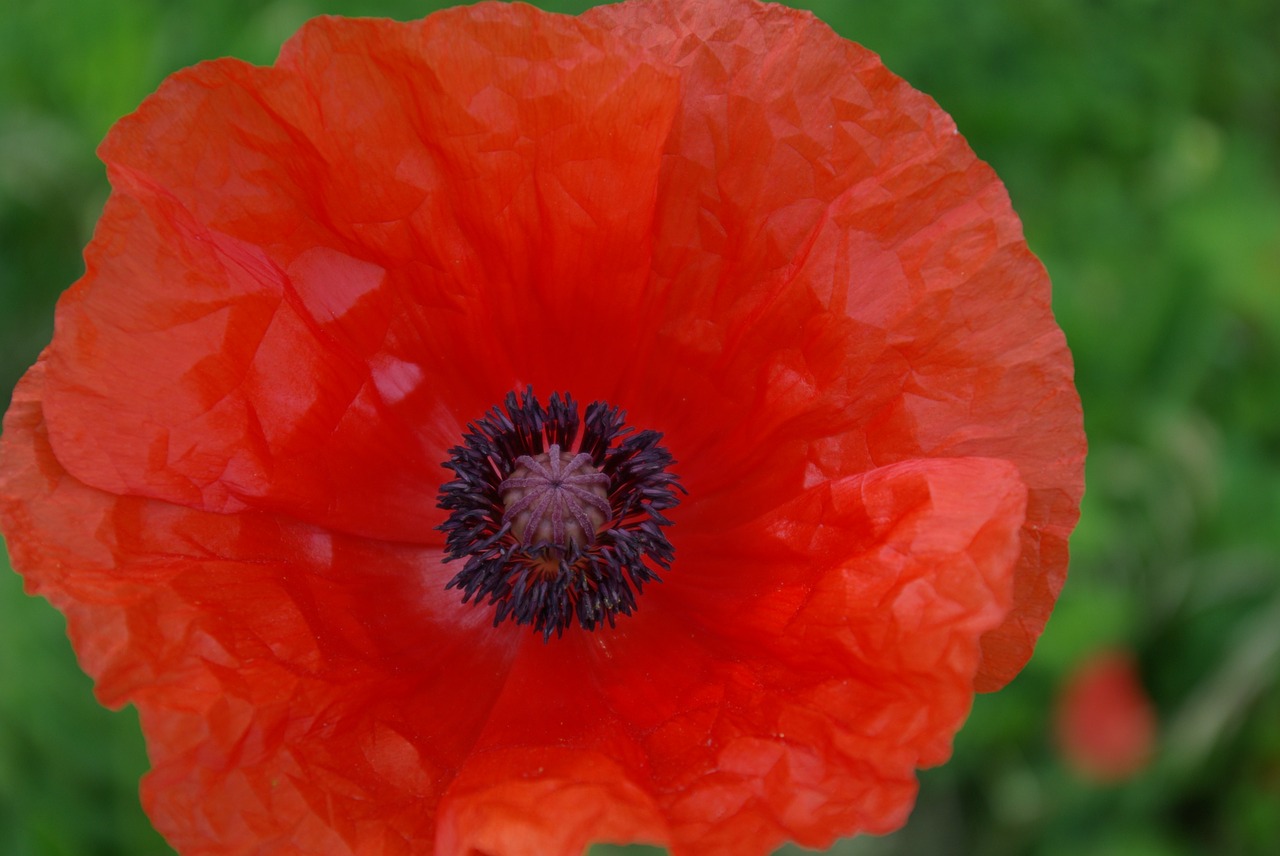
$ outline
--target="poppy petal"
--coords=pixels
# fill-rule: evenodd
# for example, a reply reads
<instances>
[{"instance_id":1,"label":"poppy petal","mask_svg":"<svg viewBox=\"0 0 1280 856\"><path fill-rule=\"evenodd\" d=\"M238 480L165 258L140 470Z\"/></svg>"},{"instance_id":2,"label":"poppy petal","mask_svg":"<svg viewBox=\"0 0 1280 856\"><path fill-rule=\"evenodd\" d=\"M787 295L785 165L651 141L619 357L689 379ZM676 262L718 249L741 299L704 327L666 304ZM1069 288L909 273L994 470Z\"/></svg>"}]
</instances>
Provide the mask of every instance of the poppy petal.
<instances>
[{"instance_id":1,"label":"poppy petal","mask_svg":"<svg viewBox=\"0 0 1280 856\"><path fill-rule=\"evenodd\" d=\"M612 325L614 347L645 332L624 321L644 280L659 158L678 94L675 76L596 28L525 7L481 6L410 23L319 19L305 26L270 69L226 59L179 73L113 130L101 148L115 191L88 251L86 276L62 299L57 316L61 346L50 353L46 412L60 461L85 484L220 512L263 507L355 534L437 544L434 488L441 480L440 464L466 424L511 388L513 375L548 374L574 342ZM548 313L533 320L520 306L550 300Z\"/></svg>"},{"instance_id":2,"label":"poppy petal","mask_svg":"<svg viewBox=\"0 0 1280 856\"><path fill-rule=\"evenodd\" d=\"M631 780L624 766L606 754L589 751L568 752L544 747L539 749L521 748L477 754L451 786L441 805L436 847L439 853L489 853L517 856L578 856L593 842L664 842L666 823L655 800Z\"/></svg>"},{"instance_id":3,"label":"poppy petal","mask_svg":"<svg viewBox=\"0 0 1280 856\"><path fill-rule=\"evenodd\" d=\"M1027 495L1014 466L981 458L907 462L816 488L781 509L732 533L684 540L679 549L692 556L679 583L646 590L642 610L612 632L567 636L555 645L524 645L459 780L473 784L449 808L475 820L490 802L509 807L546 792L542 776L567 777L550 744L584 757L581 780L550 815L526 804L517 827L530 852L577 854L588 841L595 820L616 797L629 821L647 833L624 837L665 844L675 853L766 853L786 839L818 848L854 831L887 832L903 823L916 793L915 769L943 762L970 706L981 635L999 624L1011 607L1013 570ZM502 833L472 826L473 844ZM795 543L798 528L811 533L803 549ZM664 823L645 822L656 809Z\"/></svg>"},{"instance_id":4,"label":"poppy petal","mask_svg":"<svg viewBox=\"0 0 1280 856\"><path fill-rule=\"evenodd\" d=\"M681 109L669 138L660 191L653 289L667 298L666 322L642 362L653 371L634 391L637 413L663 413L665 430L693 495L710 503L701 521L737 522L787 499L808 484L918 457L984 456L1013 461L1030 491L1012 614L985 638L980 690L998 689L1026 664L1066 576L1066 539L1079 515L1085 442L1070 353L1051 313L1047 274L1028 249L1002 183L975 155L937 104L886 70L876 55L839 37L810 13L747 0L661 1L600 6L586 17L669 61L682 73Z\"/></svg>"},{"instance_id":5,"label":"poppy petal","mask_svg":"<svg viewBox=\"0 0 1280 856\"><path fill-rule=\"evenodd\" d=\"M0 516L15 565L26 569L28 592L46 596L67 615L69 635L102 703L114 707L133 702L139 710L153 768L143 783L143 802L158 829L183 853L283 852L409 853L407 841L432 836L435 802L477 737L518 644L516 636L494 632L482 612L462 610L440 582L446 578L439 551L352 538L260 513L214 514L148 499L115 496L84 485L63 470L48 443L40 408L45 366L37 364L21 382L6 420L0 455Z\"/></svg>"}]
</instances>

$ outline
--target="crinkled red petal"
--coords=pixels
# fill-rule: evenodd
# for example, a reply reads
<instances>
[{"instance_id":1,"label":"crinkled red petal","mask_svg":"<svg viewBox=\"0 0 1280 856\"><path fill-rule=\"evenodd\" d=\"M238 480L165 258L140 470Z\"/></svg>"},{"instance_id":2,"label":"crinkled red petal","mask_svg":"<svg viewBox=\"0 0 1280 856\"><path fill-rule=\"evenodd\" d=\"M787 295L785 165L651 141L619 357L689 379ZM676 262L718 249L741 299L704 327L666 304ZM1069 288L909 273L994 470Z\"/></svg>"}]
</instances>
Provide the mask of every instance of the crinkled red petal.
<instances>
[{"instance_id":1,"label":"crinkled red petal","mask_svg":"<svg viewBox=\"0 0 1280 856\"><path fill-rule=\"evenodd\" d=\"M353 533L411 542L438 542L435 494L443 461L465 426L522 379L545 377L570 354L601 378L615 378L649 328L632 323L647 264L658 163L679 90L674 74L594 27L520 6L491 5L439 14L414 24L321 18L303 27L271 69L225 59L179 73L114 129L100 150L115 190L87 255L87 274L59 303L58 345L50 353L46 412L58 456L78 478L103 490L149 496L213 511L265 508ZM603 385L567 378L558 386L584 398Z\"/></svg>"},{"instance_id":2,"label":"crinkled red petal","mask_svg":"<svg viewBox=\"0 0 1280 856\"><path fill-rule=\"evenodd\" d=\"M652 289L665 297L662 326L644 353L649 372L632 397L659 414L693 493L720 503L705 519L727 520L793 494L801 485L918 457L986 456L1013 461L1030 490L1012 613L985 637L979 690L996 690L1014 676L1028 659L1066 577L1066 540L1079 514L1085 443L1070 354L1051 313L1049 278L1026 244L1004 188L990 168L979 161L938 105L886 70L874 53L840 38L809 13L747 0L655 0L597 7L583 17L679 68L682 86L679 112L667 143L659 189Z\"/></svg>"},{"instance_id":3,"label":"crinkled red petal","mask_svg":"<svg viewBox=\"0 0 1280 856\"><path fill-rule=\"evenodd\" d=\"M21 382L6 420L0 462L0 517L15 566L25 573L29 592L47 597L67 615L71 639L104 704L138 706L153 767L143 786L143 802L158 827L182 853L408 853L433 836L436 802L475 742L521 640L493 629L483 611L459 609L455 594L443 591L440 550L355 538L260 512L217 514L148 499L118 496L84 485L64 470L49 444L42 414L43 363Z\"/></svg>"}]
</instances>

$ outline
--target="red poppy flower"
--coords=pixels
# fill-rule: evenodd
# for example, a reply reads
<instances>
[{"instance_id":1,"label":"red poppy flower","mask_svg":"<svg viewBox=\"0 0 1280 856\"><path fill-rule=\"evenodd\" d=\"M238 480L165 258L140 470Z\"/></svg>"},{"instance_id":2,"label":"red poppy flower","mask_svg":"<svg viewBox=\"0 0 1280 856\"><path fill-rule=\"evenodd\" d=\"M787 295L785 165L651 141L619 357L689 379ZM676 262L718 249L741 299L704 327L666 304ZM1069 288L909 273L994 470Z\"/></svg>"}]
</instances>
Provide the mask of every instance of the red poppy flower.
<instances>
[{"instance_id":1,"label":"red poppy flower","mask_svg":"<svg viewBox=\"0 0 1280 856\"><path fill-rule=\"evenodd\" d=\"M1126 653L1107 651L1092 657L1075 670L1068 681L1058 705L1057 730L1058 743L1066 761L1085 778L1101 783L1119 782L1132 777L1143 770L1150 761L1155 741L1156 724L1153 706L1140 681L1133 658Z\"/></svg>"},{"instance_id":2,"label":"red poppy flower","mask_svg":"<svg viewBox=\"0 0 1280 856\"><path fill-rule=\"evenodd\" d=\"M1047 277L1027 248L1003 187L936 105L806 13L744 0L634 0L571 18L495 3L441 13L415 23L321 18L306 25L269 69L225 59L178 73L111 132L100 151L114 186L78 282L60 301L55 339L19 387L4 427L0 515L16 567L67 616L71 638L105 705L137 705L153 762L142 799L157 828L183 853L569 854L596 840L656 842L678 853L763 853L787 839L818 848L854 831L888 832L906 819L918 768L943 762L976 689L998 688L1025 663L1061 585L1081 488L1083 438L1069 355L1050 313Z\"/></svg>"}]
</instances>

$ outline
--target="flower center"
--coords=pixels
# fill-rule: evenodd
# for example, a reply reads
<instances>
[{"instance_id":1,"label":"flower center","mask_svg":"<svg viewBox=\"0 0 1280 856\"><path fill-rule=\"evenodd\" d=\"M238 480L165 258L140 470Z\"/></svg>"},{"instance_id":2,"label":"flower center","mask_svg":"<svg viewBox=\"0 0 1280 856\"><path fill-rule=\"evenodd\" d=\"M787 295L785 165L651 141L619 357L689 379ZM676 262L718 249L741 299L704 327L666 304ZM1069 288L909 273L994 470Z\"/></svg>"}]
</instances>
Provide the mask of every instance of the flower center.
<instances>
[{"instance_id":1,"label":"flower center","mask_svg":"<svg viewBox=\"0 0 1280 856\"><path fill-rule=\"evenodd\" d=\"M510 524L512 533L525 548L538 543L570 548L570 543L578 546L594 543L597 530L612 512L607 499L608 476L593 467L591 457L583 452L572 456L561 451L558 444L552 444L548 452L534 456L522 455L515 460L518 466L498 487L505 508L502 521Z\"/></svg>"},{"instance_id":2,"label":"flower center","mask_svg":"<svg viewBox=\"0 0 1280 856\"><path fill-rule=\"evenodd\" d=\"M450 513L441 530L446 533L445 561L466 560L445 588L463 590L462 601L495 605L495 626L510 618L518 625L529 624L547 640L576 623L590 631L605 623L613 627L617 615L630 615L646 582L661 582L656 569L669 570L675 552L663 529L672 523L661 513L677 504L676 491L684 492L676 476L666 470L674 462L657 432L626 428L624 413L604 402L590 404L581 420L573 397L553 394L545 410L529 390L518 398L514 393L471 426L443 466L455 475L440 488L439 506Z\"/></svg>"}]
</instances>

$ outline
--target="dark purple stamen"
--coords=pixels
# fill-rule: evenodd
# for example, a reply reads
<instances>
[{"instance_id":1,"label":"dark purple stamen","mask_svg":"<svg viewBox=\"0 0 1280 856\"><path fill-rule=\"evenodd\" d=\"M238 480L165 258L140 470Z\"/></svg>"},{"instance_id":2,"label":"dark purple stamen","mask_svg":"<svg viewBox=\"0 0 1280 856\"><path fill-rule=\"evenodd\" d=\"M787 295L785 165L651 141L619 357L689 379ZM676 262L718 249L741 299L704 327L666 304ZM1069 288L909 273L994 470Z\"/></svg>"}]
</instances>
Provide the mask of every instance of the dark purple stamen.
<instances>
[{"instance_id":1,"label":"dark purple stamen","mask_svg":"<svg viewBox=\"0 0 1280 856\"><path fill-rule=\"evenodd\" d=\"M508 618L519 624L530 624L548 640L576 622L588 630L632 612L644 583L661 581L653 567L669 569L674 551L663 530L671 523L661 512L677 504L678 478L666 471L674 459L659 443L661 433L626 428L624 412L601 401L589 405L580 424L577 405L570 395L553 394L545 411L528 388L520 397L509 393L502 409L496 407L471 426L444 466L456 476L440 488L439 506L451 513L440 529L446 533L446 562L466 558L466 564L445 586L463 589L463 600L495 604L495 626Z\"/></svg>"}]
</instances>

